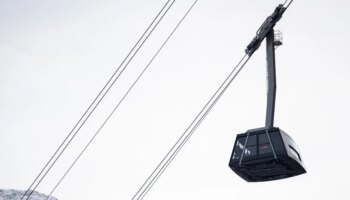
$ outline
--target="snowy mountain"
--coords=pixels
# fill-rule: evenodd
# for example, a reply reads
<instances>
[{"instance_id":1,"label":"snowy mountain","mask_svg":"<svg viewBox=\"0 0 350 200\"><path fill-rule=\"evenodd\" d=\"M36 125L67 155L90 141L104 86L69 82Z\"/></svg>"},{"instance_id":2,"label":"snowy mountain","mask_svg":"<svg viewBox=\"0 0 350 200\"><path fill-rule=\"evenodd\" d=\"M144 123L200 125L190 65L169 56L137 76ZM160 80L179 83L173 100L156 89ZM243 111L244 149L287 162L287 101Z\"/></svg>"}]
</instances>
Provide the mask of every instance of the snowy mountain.
<instances>
[{"instance_id":1,"label":"snowy mountain","mask_svg":"<svg viewBox=\"0 0 350 200\"><path fill-rule=\"evenodd\" d=\"M8 190L1 190L0 188L0 200L20 200L22 196L25 192L26 191ZM47 196L43 194L39 193L35 191L34 191L29 200L46 200ZM57 198L53 197L51 197L47 200L57 200Z\"/></svg>"}]
</instances>

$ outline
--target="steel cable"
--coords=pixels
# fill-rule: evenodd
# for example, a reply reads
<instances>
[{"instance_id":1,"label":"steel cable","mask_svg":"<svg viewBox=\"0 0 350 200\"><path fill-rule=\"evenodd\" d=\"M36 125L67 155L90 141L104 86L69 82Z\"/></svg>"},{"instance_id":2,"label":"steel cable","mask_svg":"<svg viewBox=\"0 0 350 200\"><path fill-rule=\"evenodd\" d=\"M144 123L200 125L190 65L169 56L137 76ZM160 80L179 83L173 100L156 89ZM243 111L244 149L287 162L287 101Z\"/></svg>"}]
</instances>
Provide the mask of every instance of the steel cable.
<instances>
[{"instance_id":1,"label":"steel cable","mask_svg":"<svg viewBox=\"0 0 350 200\"><path fill-rule=\"evenodd\" d=\"M106 119L102 124L94 135L80 153L61 178L54 188L50 193L46 200L50 199L49 198L61 183L67 175L84 153L93 141L115 112L134 87L139 80L143 75L155 59L163 48L167 43L182 23L186 17L193 6L190 9L180 21L173 30L162 45L155 54L150 61L136 79L131 86L111 112Z\"/></svg>"},{"instance_id":2,"label":"steel cable","mask_svg":"<svg viewBox=\"0 0 350 200\"><path fill-rule=\"evenodd\" d=\"M203 108L177 141L152 173L148 178L141 188L144 188L142 192L136 200L143 199L148 192L167 168L182 148L192 135L214 106L236 77L238 74L248 61L250 57L245 55L231 72L229 75L221 85ZM221 88L223 90L220 92ZM192 125L194 127L191 129ZM167 161L164 163L165 159ZM149 180L152 178L151 182ZM144 186L147 184L146 188ZM187 131L190 130L190 132Z\"/></svg>"},{"instance_id":3,"label":"steel cable","mask_svg":"<svg viewBox=\"0 0 350 200\"><path fill-rule=\"evenodd\" d=\"M132 200L134 200L136 197L141 191L149 180L154 174L160 166L162 162L163 163L166 158L176 145L179 142L180 138L170 151L163 159L160 163L148 178L139 189L134 195L132 198ZM196 0L189 9L181 20L180 23L182 22L192 9L194 7L198 0Z\"/></svg>"},{"instance_id":4,"label":"steel cable","mask_svg":"<svg viewBox=\"0 0 350 200\"><path fill-rule=\"evenodd\" d=\"M28 200L38 186L59 158L87 120L91 115L102 100L131 61L149 37L171 7L174 4L175 0L173 0L169 7L166 10L166 8L172 0L168 0L161 10L153 20L146 30L139 39L127 55L108 81L99 93L95 98L88 108L81 117L70 132L63 141L55 152L48 161L29 187L25 192L21 198L21 200L28 194L26 200ZM133 54L120 73L119 71L121 68L128 59L133 52ZM33 186L42 175L42 177L35 186L31 191L31 189ZM78 127L79 123L80 125L76 132L73 134L74 130ZM71 135L72 137L65 146L64 145L70 137ZM87 114L93 106L95 103L94 107L88 115ZM136 48L140 43L141 41L141 45L136 49ZM58 154L57 158L53 161L56 156ZM96 102L100 97L100 99L96 104ZM159 18L158 23L156 21ZM145 36L148 32L148 34L145 38ZM50 164L50 166L47 170L47 168ZM155 21L157 24L154 25ZM60 152L61 148L63 151ZM164 9L166 11L163 13ZM158 17L162 14L160 18ZM150 28L152 30L149 32ZM107 88L108 84L110 86ZM105 93L102 95L103 91ZM47 171L44 173L45 169ZM85 119L86 114L87 116ZM85 118L83 122L82 121Z\"/></svg>"}]
</instances>

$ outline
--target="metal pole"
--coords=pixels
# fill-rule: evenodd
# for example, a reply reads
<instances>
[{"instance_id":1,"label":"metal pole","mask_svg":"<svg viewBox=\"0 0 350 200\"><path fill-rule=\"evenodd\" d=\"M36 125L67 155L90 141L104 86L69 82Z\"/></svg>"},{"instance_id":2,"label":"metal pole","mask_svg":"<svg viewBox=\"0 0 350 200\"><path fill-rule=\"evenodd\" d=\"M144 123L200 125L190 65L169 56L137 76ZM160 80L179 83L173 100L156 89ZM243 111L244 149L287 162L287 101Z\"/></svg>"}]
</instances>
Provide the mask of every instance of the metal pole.
<instances>
[{"instance_id":1,"label":"metal pole","mask_svg":"<svg viewBox=\"0 0 350 200\"><path fill-rule=\"evenodd\" d=\"M267 81L268 85L267 102L266 121L265 126L268 127L273 127L274 119L275 104L276 92L276 80L275 59L275 54L274 35L274 31L272 28L268 34L267 33L266 39L266 43L267 63Z\"/></svg>"}]
</instances>

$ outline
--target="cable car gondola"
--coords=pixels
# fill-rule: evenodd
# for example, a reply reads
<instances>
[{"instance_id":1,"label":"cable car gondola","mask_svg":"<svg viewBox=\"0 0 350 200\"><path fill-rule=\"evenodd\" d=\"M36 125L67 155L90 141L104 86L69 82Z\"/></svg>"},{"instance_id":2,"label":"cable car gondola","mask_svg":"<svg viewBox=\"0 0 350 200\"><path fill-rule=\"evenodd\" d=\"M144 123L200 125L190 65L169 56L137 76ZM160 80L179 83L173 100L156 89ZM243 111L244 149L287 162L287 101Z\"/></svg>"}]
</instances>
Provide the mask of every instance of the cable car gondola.
<instances>
[{"instance_id":1,"label":"cable car gondola","mask_svg":"<svg viewBox=\"0 0 350 200\"><path fill-rule=\"evenodd\" d=\"M276 180L291 177L305 173L303 162L297 145L290 136L280 129L275 127L269 128L265 128L265 127L246 131L246 133L238 134L234 146L229 165L233 171L248 182L254 182Z\"/></svg>"},{"instance_id":2,"label":"cable car gondola","mask_svg":"<svg viewBox=\"0 0 350 200\"><path fill-rule=\"evenodd\" d=\"M256 129L249 130L245 133L237 135L232 154L230 159L229 166L235 173L248 182L255 182L277 180L291 177L302 174L306 172L298 147L292 138L279 128L273 126L275 105L276 87L275 58L275 47L282 44L281 33L275 34L273 29L276 23L281 19L282 15L292 1L285 7L281 4L277 7L272 15L268 17L257 32L257 34L249 45L247 46L246 53L250 56L258 49L262 42L266 37L267 67L267 75L268 87L266 121L265 127Z\"/></svg>"}]
</instances>

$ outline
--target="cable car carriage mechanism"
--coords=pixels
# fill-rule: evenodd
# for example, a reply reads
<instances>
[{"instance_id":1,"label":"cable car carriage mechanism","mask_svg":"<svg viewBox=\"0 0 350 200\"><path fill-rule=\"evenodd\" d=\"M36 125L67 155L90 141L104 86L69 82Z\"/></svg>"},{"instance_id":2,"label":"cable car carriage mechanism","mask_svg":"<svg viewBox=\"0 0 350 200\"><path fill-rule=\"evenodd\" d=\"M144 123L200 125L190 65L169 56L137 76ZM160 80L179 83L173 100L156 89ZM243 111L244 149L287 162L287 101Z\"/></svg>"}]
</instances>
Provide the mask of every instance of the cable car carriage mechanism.
<instances>
[{"instance_id":1,"label":"cable car carriage mechanism","mask_svg":"<svg viewBox=\"0 0 350 200\"><path fill-rule=\"evenodd\" d=\"M273 126L274 118L275 101L276 91L275 56L275 48L282 44L282 36L280 32L275 32L273 28L280 19L285 11L292 1L285 7L281 4L276 8L273 14L266 19L257 32L256 35L245 51L247 55L251 56L259 47L266 37L267 69L267 75L268 86L267 103L266 120L265 127L249 130L245 133L237 135L232 154L230 159L229 166L235 173L248 182L256 182L276 180L297 176L306 172L298 147L291 137L279 128Z\"/></svg>"}]
</instances>

